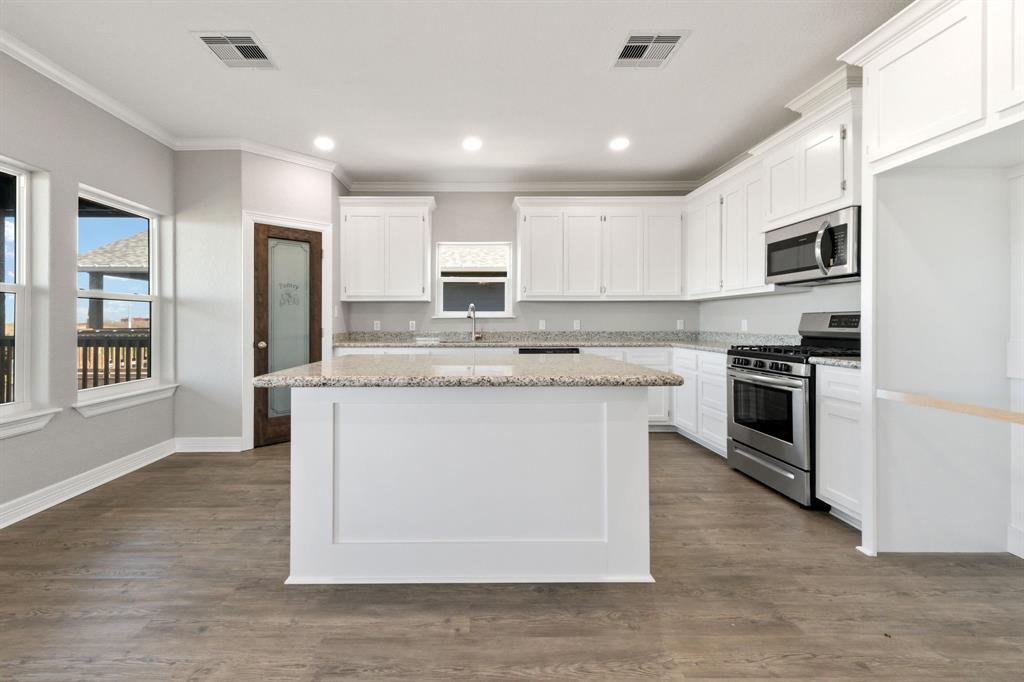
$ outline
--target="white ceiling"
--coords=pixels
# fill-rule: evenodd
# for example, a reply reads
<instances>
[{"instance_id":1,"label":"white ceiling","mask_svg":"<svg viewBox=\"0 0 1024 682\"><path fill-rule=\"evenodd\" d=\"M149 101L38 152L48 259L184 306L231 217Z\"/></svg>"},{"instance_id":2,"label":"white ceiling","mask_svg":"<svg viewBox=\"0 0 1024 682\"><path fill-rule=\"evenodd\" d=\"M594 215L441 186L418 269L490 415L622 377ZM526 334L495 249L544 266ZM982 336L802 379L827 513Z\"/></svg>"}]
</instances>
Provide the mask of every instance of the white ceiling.
<instances>
[{"instance_id":1,"label":"white ceiling","mask_svg":"<svg viewBox=\"0 0 1024 682\"><path fill-rule=\"evenodd\" d=\"M176 138L241 138L338 162L350 178L360 181L497 182L697 180L795 118L783 105L837 67L836 56L905 6L908 0L709 0L586 2L581 0L345 2L309 1L191 2L0 0L0 28ZM629 31L690 29L692 34L663 70L611 69L617 50ZM278 66L277 70L228 70L191 33L198 30L254 31ZM617 134L630 137L633 145L624 153L610 153L606 142ZM485 148L473 155L462 151L461 139L470 134L483 138ZM317 152L311 141L323 133L338 141L333 153Z\"/></svg>"}]
</instances>

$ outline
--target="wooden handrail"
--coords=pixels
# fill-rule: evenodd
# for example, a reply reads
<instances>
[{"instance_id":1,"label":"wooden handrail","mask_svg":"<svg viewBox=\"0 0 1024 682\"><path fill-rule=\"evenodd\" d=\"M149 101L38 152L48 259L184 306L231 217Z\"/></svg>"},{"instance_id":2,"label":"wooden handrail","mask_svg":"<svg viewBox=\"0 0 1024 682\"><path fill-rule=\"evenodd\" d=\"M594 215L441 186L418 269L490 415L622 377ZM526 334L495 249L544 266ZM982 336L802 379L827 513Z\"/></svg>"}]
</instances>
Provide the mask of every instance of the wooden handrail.
<instances>
[{"instance_id":1,"label":"wooden handrail","mask_svg":"<svg viewBox=\"0 0 1024 682\"><path fill-rule=\"evenodd\" d=\"M1024 425L1024 412L994 408L936 398L918 394L878 389L875 396L880 399L964 414L995 420Z\"/></svg>"}]
</instances>

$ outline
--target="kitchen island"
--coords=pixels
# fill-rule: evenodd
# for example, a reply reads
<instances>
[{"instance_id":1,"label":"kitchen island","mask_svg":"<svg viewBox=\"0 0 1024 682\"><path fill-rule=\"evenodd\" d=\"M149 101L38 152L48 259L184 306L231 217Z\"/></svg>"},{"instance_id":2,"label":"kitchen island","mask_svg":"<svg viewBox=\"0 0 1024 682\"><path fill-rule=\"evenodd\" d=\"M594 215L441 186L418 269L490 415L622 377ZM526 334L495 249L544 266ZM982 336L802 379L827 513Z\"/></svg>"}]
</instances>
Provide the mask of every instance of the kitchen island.
<instances>
[{"instance_id":1,"label":"kitchen island","mask_svg":"<svg viewBox=\"0 0 1024 682\"><path fill-rule=\"evenodd\" d=\"M490 355L468 351L454 355L348 355L255 378L256 387L292 387L290 584L472 582L650 582L647 387L681 385L681 376L592 355Z\"/></svg>"}]
</instances>

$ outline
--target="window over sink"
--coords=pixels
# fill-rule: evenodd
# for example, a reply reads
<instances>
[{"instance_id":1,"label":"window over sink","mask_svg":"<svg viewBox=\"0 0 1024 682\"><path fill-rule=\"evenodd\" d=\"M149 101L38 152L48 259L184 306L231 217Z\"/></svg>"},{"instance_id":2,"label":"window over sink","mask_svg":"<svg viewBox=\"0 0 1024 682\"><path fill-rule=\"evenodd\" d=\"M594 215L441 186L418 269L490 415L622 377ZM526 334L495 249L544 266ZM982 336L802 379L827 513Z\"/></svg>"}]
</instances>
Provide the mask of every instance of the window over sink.
<instances>
[{"instance_id":1,"label":"window over sink","mask_svg":"<svg viewBox=\"0 0 1024 682\"><path fill-rule=\"evenodd\" d=\"M470 304L475 304L477 318L513 317L511 290L509 283L509 270L511 262L511 242L438 242L436 246L436 306L435 317L464 317Z\"/></svg>"}]
</instances>

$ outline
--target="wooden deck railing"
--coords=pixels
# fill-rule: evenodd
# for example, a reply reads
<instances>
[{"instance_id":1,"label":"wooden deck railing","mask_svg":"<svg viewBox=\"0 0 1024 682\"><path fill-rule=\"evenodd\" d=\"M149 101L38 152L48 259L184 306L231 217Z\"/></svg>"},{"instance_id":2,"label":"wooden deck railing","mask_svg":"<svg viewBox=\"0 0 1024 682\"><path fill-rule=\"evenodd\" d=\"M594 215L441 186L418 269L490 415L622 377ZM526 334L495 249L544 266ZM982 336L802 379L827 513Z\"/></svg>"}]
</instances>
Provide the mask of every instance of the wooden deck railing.
<instances>
[{"instance_id":1,"label":"wooden deck railing","mask_svg":"<svg viewBox=\"0 0 1024 682\"><path fill-rule=\"evenodd\" d=\"M78 331L78 387L82 389L151 377L151 335L148 330L102 330L100 331Z\"/></svg>"}]
</instances>

